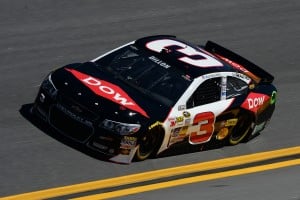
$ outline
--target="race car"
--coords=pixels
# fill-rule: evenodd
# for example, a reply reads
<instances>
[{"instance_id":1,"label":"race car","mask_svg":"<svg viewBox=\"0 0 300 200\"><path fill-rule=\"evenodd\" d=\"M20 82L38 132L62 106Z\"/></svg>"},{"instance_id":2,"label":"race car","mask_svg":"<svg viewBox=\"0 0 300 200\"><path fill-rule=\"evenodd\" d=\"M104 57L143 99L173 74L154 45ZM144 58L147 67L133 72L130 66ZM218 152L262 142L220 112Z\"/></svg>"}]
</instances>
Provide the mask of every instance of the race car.
<instances>
[{"instance_id":1,"label":"race car","mask_svg":"<svg viewBox=\"0 0 300 200\"><path fill-rule=\"evenodd\" d=\"M234 145L250 139L262 131L268 123L275 108L277 90L273 84L273 76L261 68L235 53L209 40L205 45L196 45L169 35L158 35L138 39L106 53L88 62L68 64L51 72L42 83L34 103L32 112L51 126L59 133L100 153L108 156L110 161L120 163L130 163L134 160L140 161L148 158L157 156L168 149L182 143L199 146L204 145L221 143L227 145Z\"/></svg>"}]
</instances>

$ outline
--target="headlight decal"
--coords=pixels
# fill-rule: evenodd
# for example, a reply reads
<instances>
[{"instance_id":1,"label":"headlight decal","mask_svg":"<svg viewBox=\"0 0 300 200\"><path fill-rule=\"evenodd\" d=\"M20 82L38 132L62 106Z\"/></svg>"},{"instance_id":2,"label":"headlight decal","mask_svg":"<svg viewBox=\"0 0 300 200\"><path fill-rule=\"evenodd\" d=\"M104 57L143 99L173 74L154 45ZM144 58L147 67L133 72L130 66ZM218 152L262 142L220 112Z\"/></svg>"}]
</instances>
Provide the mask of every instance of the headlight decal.
<instances>
[{"instance_id":1,"label":"headlight decal","mask_svg":"<svg viewBox=\"0 0 300 200\"><path fill-rule=\"evenodd\" d=\"M57 93L57 89L53 83L53 82L51 78L51 73L43 82L41 86L41 88L45 90L51 97L54 97L56 94Z\"/></svg>"},{"instance_id":2,"label":"headlight decal","mask_svg":"<svg viewBox=\"0 0 300 200\"><path fill-rule=\"evenodd\" d=\"M131 124L119 122L114 121L106 119L100 124L100 127L113 132L120 135L129 135L135 133L140 130L141 125L139 124Z\"/></svg>"}]
</instances>

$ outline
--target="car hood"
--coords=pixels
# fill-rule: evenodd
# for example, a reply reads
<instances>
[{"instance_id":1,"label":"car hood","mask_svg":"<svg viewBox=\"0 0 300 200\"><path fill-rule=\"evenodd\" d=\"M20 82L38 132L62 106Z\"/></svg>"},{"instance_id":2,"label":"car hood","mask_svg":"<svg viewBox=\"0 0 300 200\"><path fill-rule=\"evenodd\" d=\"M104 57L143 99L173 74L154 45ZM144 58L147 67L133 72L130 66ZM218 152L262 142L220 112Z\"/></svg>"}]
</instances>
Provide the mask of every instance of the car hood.
<instances>
[{"instance_id":1,"label":"car hood","mask_svg":"<svg viewBox=\"0 0 300 200\"><path fill-rule=\"evenodd\" d=\"M72 99L79 104L87 108L93 112L104 118L108 118L113 120L130 123L152 123L156 121L163 121L167 116L171 107L163 104L152 96L142 91L132 87L108 72L102 70L97 67L95 63L88 62L86 63L66 66L55 71L52 75L52 81L59 91L60 94Z\"/></svg>"}]
</instances>

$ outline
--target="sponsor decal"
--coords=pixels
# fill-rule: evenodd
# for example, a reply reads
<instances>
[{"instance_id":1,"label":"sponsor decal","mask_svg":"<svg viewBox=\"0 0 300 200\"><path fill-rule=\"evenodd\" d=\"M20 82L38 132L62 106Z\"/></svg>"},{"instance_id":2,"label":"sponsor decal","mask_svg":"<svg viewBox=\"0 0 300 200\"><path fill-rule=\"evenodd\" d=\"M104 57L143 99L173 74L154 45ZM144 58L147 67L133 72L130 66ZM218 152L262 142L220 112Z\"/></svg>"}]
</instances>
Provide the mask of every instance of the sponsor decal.
<instances>
[{"instance_id":1,"label":"sponsor decal","mask_svg":"<svg viewBox=\"0 0 300 200\"><path fill-rule=\"evenodd\" d=\"M60 104L57 104L56 107L70 117L75 120L88 126L91 127L93 126L92 122L91 122L80 116L79 116L76 114L72 112Z\"/></svg>"},{"instance_id":2,"label":"sponsor decal","mask_svg":"<svg viewBox=\"0 0 300 200\"><path fill-rule=\"evenodd\" d=\"M178 116L180 117L176 117L176 122L178 123L183 122L184 118L183 116Z\"/></svg>"},{"instance_id":3,"label":"sponsor decal","mask_svg":"<svg viewBox=\"0 0 300 200\"><path fill-rule=\"evenodd\" d=\"M150 130L160 125L162 125L162 122L156 121L156 122L149 126L148 129L149 130Z\"/></svg>"},{"instance_id":4,"label":"sponsor decal","mask_svg":"<svg viewBox=\"0 0 300 200\"><path fill-rule=\"evenodd\" d=\"M227 88L227 78L226 77L222 77L221 80L221 100L226 100L226 96L227 92L226 94Z\"/></svg>"},{"instance_id":5,"label":"sponsor decal","mask_svg":"<svg viewBox=\"0 0 300 200\"><path fill-rule=\"evenodd\" d=\"M169 146L173 144L178 142L183 141L187 134L188 128L188 126L186 126L182 127L173 129L172 128L171 135L168 145Z\"/></svg>"},{"instance_id":6,"label":"sponsor decal","mask_svg":"<svg viewBox=\"0 0 300 200\"><path fill-rule=\"evenodd\" d=\"M232 75L233 76L246 81L247 82L249 82L251 79L247 76L243 74L235 72L233 72Z\"/></svg>"},{"instance_id":7,"label":"sponsor decal","mask_svg":"<svg viewBox=\"0 0 300 200\"><path fill-rule=\"evenodd\" d=\"M184 121L184 117L182 116L178 116L180 117L176 117L176 125L183 125Z\"/></svg>"},{"instance_id":8,"label":"sponsor decal","mask_svg":"<svg viewBox=\"0 0 300 200\"><path fill-rule=\"evenodd\" d=\"M181 137L185 137L187 133L188 127L189 126L185 126L183 127L182 127L179 133L180 138Z\"/></svg>"},{"instance_id":9,"label":"sponsor decal","mask_svg":"<svg viewBox=\"0 0 300 200\"><path fill-rule=\"evenodd\" d=\"M131 149L136 146L137 138L128 136L124 136L121 141L120 146L121 149Z\"/></svg>"},{"instance_id":10,"label":"sponsor decal","mask_svg":"<svg viewBox=\"0 0 300 200\"><path fill-rule=\"evenodd\" d=\"M184 105L179 105L178 108L179 111L187 109L186 108L186 106Z\"/></svg>"},{"instance_id":11,"label":"sponsor decal","mask_svg":"<svg viewBox=\"0 0 300 200\"><path fill-rule=\"evenodd\" d=\"M189 117L187 120L186 118L184 124L186 125L190 125L191 123L191 119Z\"/></svg>"},{"instance_id":12,"label":"sponsor decal","mask_svg":"<svg viewBox=\"0 0 300 200\"><path fill-rule=\"evenodd\" d=\"M221 73L215 73L211 74L203 75L202 77L204 80L214 78L222 76L221 75Z\"/></svg>"},{"instance_id":13,"label":"sponsor decal","mask_svg":"<svg viewBox=\"0 0 300 200\"><path fill-rule=\"evenodd\" d=\"M191 115L188 111L184 111L183 114L183 115L185 118L189 118Z\"/></svg>"},{"instance_id":14,"label":"sponsor decal","mask_svg":"<svg viewBox=\"0 0 300 200\"><path fill-rule=\"evenodd\" d=\"M221 59L232 66L234 68L242 72L253 79L257 82L261 81L259 80L261 79L249 71L243 66L229 59L217 54L213 54L215 55L219 58Z\"/></svg>"},{"instance_id":15,"label":"sponsor decal","mask_svg":"<svg viewBox=\"0 0 300 200\"><path fill-rule=\"evenodd\" d=\"M124 91L118 86L106 81L95 78L91 76L72 69L65 69L71 73L78 79L86 86L96 94L105 98L122 106L126 108L137 112L148 118L150 118L149 117L145 111L134 102L128 95L125 91Z\"/></svg>"},{"instance_id":16,"label":"sponsor decal","mask_svg":"<svg viewBox=\"0 0 300 200\"><path fill-rule=\"evenodd\" d=\"M273 91L271 96L270 103L271 104L272 104L276 103L276 99L277 93L276 91Z\"/></svg>"},{"instance_id":17,"label":"sponsor decal","mask_svg":"<svg viewBox=\"0 0 300 200\"><path fill-rule=\"evenodd\" d=\"M170 123L170 127L174 127L176 125L176 121L175 118L169 118L168 120Z\"/></svg>"},{"instance_id":18,"label":"sponsor decal","mask_svg":"<svg viewBox=\"0 0 300 200\"><path fill-rule=\"evenodd\" d=\"M229 59L217 54L214 54L221 59L229 64L236 69L237 69L242 72L247 73L249 72L246 68L239 64Z\"/></svg>"},{"instance_id":19,"label":"sponsor decal","mask_svg":"<svg viewBox=\"0 0 300 200\"><path fill-rule=\"evenodd\" d=\"M159 59L154 56L152 56L148 58L150 59L150 60L159 65L167 69L171 67L171 66Z\"/></svg>"},{"instance_id":20,"label":"sponsor decal","mask_svg":"<svg viewBox=\"0 0 300 200\"><path fill-rule=\"evenodd\" d=\"M241 106L241 107L256 113L261 106L267 101L268 101L270 97L264 94L256 93L250 93L246 99Z\"/></svg>"},{"instance_id":21,"label":"sponsor decal","mask_svg":"<svg viewBox=\"0 0 300 200\"><path fill-rule=\"evenodd\" d=\"M234 126L237 124L238 119L236 118L232 119L226 120L225 125L225 127Z\"/></svg>"},{"instance_id":22,"label":"sponsor decal","mask_svg":"<svg viewBox=\"0 0 300 200\"><path fill-rule=\"evenodd\" d=\"M181 126L180 128L176 128L172 130L172 137L178 137L181 129Z\"/></svg>"}]
</instances>

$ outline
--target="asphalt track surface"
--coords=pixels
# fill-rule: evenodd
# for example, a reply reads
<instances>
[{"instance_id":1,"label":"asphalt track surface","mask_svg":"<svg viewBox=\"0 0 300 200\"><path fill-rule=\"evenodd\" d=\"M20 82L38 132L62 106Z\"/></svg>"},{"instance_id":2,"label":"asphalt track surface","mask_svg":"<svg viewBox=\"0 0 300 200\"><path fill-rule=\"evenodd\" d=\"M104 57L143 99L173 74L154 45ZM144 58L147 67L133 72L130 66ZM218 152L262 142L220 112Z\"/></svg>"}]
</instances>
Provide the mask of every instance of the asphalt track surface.
<instances>
[{"instance_id":1,"label":"asphalt track surface","mask_svg":"<svg viewBox=\"0 0 300 200\"><path fill-rule=\"evenodd\" d=\"M218 1L214 0L192 1L170 0L134 1L60 0L45 1L41 0L0 0L0 115L0 197L10 195L113 177L200 162L300 145L299 129L300 107L299 83L300 73L300 25L300 1L296 0L283 1L279 0L258 0L242 1L236 0ZM83 62L94 58L108 50L140 37L156 34L171 34L202 45L208 39L213 40L239 53L264 68L275 76L275 83L279 92L276 110L269 126L260 136L245 144L201 152L193 152L181 155L148 160L128 165L121 165L103 161L81 151L42 131L27 120L20 112L21 108L33 102L39 84L45 75L54 68L73 62ZM300 170L298 166L186 185L128 196L119 199L237 199L267 199L278 200L287 199L300 200Z\"/></svg>"}]
</instances>

